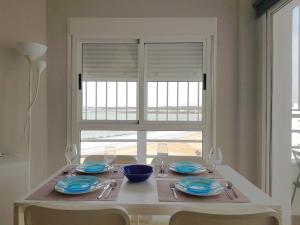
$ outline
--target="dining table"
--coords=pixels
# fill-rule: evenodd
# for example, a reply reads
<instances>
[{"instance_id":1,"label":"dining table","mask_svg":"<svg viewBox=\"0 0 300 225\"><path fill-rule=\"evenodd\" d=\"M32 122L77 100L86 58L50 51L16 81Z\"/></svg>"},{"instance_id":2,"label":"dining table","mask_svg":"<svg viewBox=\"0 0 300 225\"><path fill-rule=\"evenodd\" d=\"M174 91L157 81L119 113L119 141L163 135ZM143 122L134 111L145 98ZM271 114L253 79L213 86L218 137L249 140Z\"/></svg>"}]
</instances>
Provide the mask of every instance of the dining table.
<instances>
[{"instance_id":1,"label":"dining table","mask_svg":"<svg viewBox=\"0 0 300 225\"><path fill-rule=\"evenodd\" d=\"M198 197L193 198L182 195L177 189L178 199L169 199L168 196L172 197L172 190L166 187L165 190L159 190L170 183L175 182L179 179L177 175L171 174L166 177L158 177L155 172L151 175L147 181L136 183L129 182L122 174L118 177L118 189L110 199L97 199L98 191L89 197L69 197L67 198L54 192L51 184L61 178L68 167L65 166L49 177L34 189L14 203L14 225L20 225L24 224L24 212L25 208L31 205L42 203L47 204L63 204L65 207L70 206L96 206L94 205L113 207L122 207L127 211L129 215L171 215L177 211L185 208L201 210L224 211L228 210L233 212L239 209L250 209L248 210L271 208L276 211L281 215L281 205L257 187L234 169L227 165L220 165L215 169L216 180L224 181L229 181L234 185L235 189L242 197L237 200L224 198L212 200L207 197L202 199ZM47 197L43 197L43 192L47 192Z\"/></svg>"}]
</instances>

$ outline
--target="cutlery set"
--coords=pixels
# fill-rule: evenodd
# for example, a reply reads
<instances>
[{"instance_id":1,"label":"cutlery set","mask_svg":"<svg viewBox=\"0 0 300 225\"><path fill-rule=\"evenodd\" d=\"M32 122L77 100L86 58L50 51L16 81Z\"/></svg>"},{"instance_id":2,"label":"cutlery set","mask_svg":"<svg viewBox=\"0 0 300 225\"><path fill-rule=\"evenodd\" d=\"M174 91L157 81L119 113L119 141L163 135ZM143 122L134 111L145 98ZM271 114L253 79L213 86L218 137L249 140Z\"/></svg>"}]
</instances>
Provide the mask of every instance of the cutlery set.
<instances>
[{"instance_id":1,"label":"cutlery set","mask_svg":"<svg viewBox=\"0 0 300 225\"><path fill-rule=\"evenodd\" d=\"M117 181L115 180L109 180L111 181L106 181L104 182L105 184L103 189L99 196L98 195L97 199L101 199L104 194L106 191L107 189L108 191L105 196L105 197L103 198L108 199L113 189L115 189L117 186Z\"/></svg>"},{"instance_id":2,"label":"cutlery set","mask_svg":"<svg viewBox=\"0 0 300 225\"><path fill-rule=\"evenodd\" d=\"M238 196L234 188L232 183L228 181L227 180L225 187L224 185L224 190L229 199L234 200L234 198L238 198Z\"/></svg>"}]
</instances>

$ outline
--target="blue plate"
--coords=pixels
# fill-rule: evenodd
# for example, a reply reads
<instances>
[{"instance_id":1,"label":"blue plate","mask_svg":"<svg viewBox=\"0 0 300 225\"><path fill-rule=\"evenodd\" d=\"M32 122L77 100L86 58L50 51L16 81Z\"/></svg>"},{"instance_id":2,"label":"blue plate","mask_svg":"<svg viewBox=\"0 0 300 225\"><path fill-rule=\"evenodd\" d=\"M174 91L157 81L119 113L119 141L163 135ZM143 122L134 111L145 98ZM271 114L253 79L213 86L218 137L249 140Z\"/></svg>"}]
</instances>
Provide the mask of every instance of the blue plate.
<instances>
[{"instance_id":1,"label":"blue plate","mask_svg":"<svg viewBox=\"0 0 300 225\"><path fill-rule=\"evenodd\" d=\"M108 165L106 163L102 162L86 162L84 163L79 165L76 169L76 171L83 173L99 173L106 172L108 168Z\"/></svg>"},{"instance_id":2,"label":"blue plate","mask_svg":"<svg viewBox=\"0 0 300 225\"><path fill-rule=\"evenodd\" d=\"M206 172L206 168L199 164L191 162L174 162L176 163L172 163L169 167L170 170L178 173L189 174L194 174Z\"/></svg>"},{"instance_id":3,"label":"blue plate","mask_svg":"<svg viewBox=\"0 0 300 225\"><path fill-rule=\"evenodd\" d=\"M223 189L223 186L218 182L213 179L204 178L200 177L185 177L187 178L180 179L175 185L175 187L179 190L188 194L200 196L213 196L221 193Z\"/></svg>"},{"instance_id":4,"label":"blue plate","mask_svg":"<svg viewBox=\"0 0 300 225\"><path fill-rule=\"evenodd\" d=\"M69 194L81 194L90 192L97 189L97 188L100 184L100 180L97 177L93 176L89 176L83 175L81 176L74 176L66 177L58 181L55 186L55 190L62 193Z\"/></svg>"}]
</instances>

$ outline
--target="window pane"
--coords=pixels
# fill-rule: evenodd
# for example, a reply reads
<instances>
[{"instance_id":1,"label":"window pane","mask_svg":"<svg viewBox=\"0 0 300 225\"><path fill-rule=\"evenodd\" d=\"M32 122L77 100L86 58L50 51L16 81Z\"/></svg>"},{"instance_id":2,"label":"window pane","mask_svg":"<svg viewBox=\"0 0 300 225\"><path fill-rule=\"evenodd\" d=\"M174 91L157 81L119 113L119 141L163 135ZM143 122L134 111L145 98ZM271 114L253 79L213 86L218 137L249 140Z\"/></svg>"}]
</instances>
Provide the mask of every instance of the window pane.
<instances>
[{"instance_id":1,"label":"window pane","mask_svg":"<svg viewBox=\"0 0 300 225\"><path fill-rule=\"evenodd\" d=\"M200 105L203 102L199 99L199 84L202 80L203 74L203 43L198 43L146 43L146 75L145 80L147 81L148 91L147 120L169 121L199 121Z\"/></svg>"},{"instance_id":2,"label":"window pane","mask_svg":"<svg viewBox=\"0 0 300 225\"><path fill-rule=\"evenodd\" d=\"M183 142L185 143L179 142L165 142L163 143L167 143L169 155L172 156L202 156L202 143L191 143ZM156 142L147 142L147 155L153 155L153 156L157 155L157 147L158 143Z\"/></svg>"},{"instance_id":3,"label":"window pane","mask_svg":"<svg viewBox=\"0 0 300 225\"><path fill-rule=\"evenodd\" d=\"M148 102L148 108L147 119L150 120L156 120L157 118L156 108L157 106L157 82L148 82L148 99L147 104Z\"/></svg>"},{"instance_id":4,"label":"window pane","mask_svg":"<svg viewBox=\"0 0 300 225\"><path fill-rule=\"evenodd\" d=\"M81 152L82 158L89 155L104 155L104 150L106 146L115 146L118 155L132 155L137 156L137 131L112 131L90 130L82 130L81 133Z\"/></svg>"},{"instance_id":5,"label":"window pane","mask_svg":"<svg viewBox=\"0 0 300 225\"><path fill-rule=\"evenodd\" d=\"M82 119L85 120L86 120L86 113L87 109L86 102L86 88L87 82L83 82L82 89Z\"/></svg>"},{"instance_id":6,"label":"window pane","mask_svg":"<svg viewBox=\"0 0 300 225\"><path fill-rule=\"evenodd\" d=\"M96 82L87 82L87 120L95 120L96 118L96 86Z\"/></svg>"},{"instance_id":7,"label":"window pane","mask_svg":"<svg viewBox=\"0 0 300 225\"><path fill-rule=\"evenodd\" d=\"M115 120L116 118L116 82L107 82L107 120Z\"/></svg>"},{"instance_id":8,"label":"window pane","mask_svg":"<svg viewBox=\"0 0 300 225\"><path fill-rule=\"evenodd\" d=\"M137 43L82 43L82 60L83 82L95 83L95 86L88 85L83 94L82 105L83 118L87 117L87 119L96 120L136 120L136 83L138 79L137 72Z\"/></svg>"},{"instance_id":9,"label":"window pane","mask_svg":"<svg viewBox=\"0 0 300 225\"><path fill-rule=\"evenodd\" d=\"M202 132L200 131L148 131L147 134L147 139L156 140L196 140L201 141L202 139Z\"/></svg>"},{"instance_id":10,"label":"window pane","mask_svg":"<svg viewBox=\"0 0 300 225\"><path fill-rule=\"evenodd\" d=\"M188 113L189 121L197 121L198 119L198 82L189 82L189 99L188 106L189 104Z\"/></svg>"},{"instance_id":11,"label":"window pane","mask_svg":"<svg viewBox=\"0 0 300 225\"><path fill-rule=\"evenodd\" d=\"M113 146L115 147L117 151L117 155L132 155L136 156L137 154L137 142L81 142L81 153L82 157L84 157L90 155L103 155L106 146Z\"/></svg>"},{"instance_id":12,"label":"window pane","mask_svg":"<svg viewBox=\"0 0 300 225\"><path fill-rule=\"evenodd\" d=\"M105 120L106 118L106 82L97 82L97 119L101 120Z\"/></svg>"},{"instance_id":13,"label":"window pane","mask_svg":"<svg viewBox=\"0 0 300 225\"><path fill-rule=\"evenodd\" d=\"M158 82L158 97L159 95L158 102L158 117L157 115L158 120L163 120L164 122L167 118L167 82Z\"/></svg>"},{"instance_id":14,"label":"window pane","mask_svg":"<svg viewBox=\"0 0 300 225\"><path fill-rule=\"evenodd\" d=\"M126 88L126 82L119 82L117 83L118 93L118 106L117 119L120 120L126 120Z\"/></svg>"},{"instance_id":15,"label":"window pane","mask_svg":"<svg viewBox=\"0 0 300 225\"><path fill-rule=\"evenodd\" d=\"M177 119L177 82L168 82L168 107L169 105L168 112L168 120L171 121L176 121Z\"/></svg>"},{"instance_id":16,"label":"window pane","mask_svg":"<svg viewBox=\"0 0 300 225\"><path fill-rule=\"evenodd\" d=\"M178 103L179 103L178 110L178 120L185 121L187 120L187 105L188 87L188 82L179 82Z\"/></svg>"},{"instance_id":17,"label":"window pane","mask_svg":"<svg viewBox=\"0 0 300 225\"><path fill-rule=\"evenodd\" d=\"M201 82L199 82L199 121L202 121L203 117L202 118L203 113L202 115L203 109L203 100L205 99L202 99L203 93L203 83Z\"/></svg>"},{"instance_id":18,"label":"window pane","mask_svg":"<svg viewBox=\"0 0 300 225\"><path fill-rule=\"evenodd\" d=\"M81 141L85 141L106 140L122 139L131 140L137 140L137 131L108 131L90 130L83 130L85 131L81 131Z\"/></svg>"},{"instance_id":19,"label":"window pane","mask_svg":"<svg viewBox=\"0 0 300 225\"><path fill-rule=\"evenodd\" d=\"M136 120L137 118L137 113L136 96L136 90L137 92L136 82L128 82L128 97L127 102L128 100L127 118L129 120Z\"/></svg>"}]
</instances>

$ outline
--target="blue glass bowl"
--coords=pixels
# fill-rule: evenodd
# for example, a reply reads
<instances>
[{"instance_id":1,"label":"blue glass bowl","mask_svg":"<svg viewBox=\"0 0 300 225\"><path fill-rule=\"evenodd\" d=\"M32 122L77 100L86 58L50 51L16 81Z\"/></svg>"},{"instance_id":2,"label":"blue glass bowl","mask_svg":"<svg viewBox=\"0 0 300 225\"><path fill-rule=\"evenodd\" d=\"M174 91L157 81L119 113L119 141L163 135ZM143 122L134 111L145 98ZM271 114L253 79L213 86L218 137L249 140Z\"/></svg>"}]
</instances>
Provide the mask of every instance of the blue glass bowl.
<instances>
[{"instance_id":1,"label":"blue glass bowl","mask_svg":"<svg viewBox=\"0 0 300 225\"><path fill-rule=\"evenodd\" d=\"M140 182L145 181L150 177L153 172L153 168L151 166L145 165L141 165L135 164L137 165L132 165L124 166L122 169L123 174L127 177L130 182Z\"/></svg>"}]
</instances>

